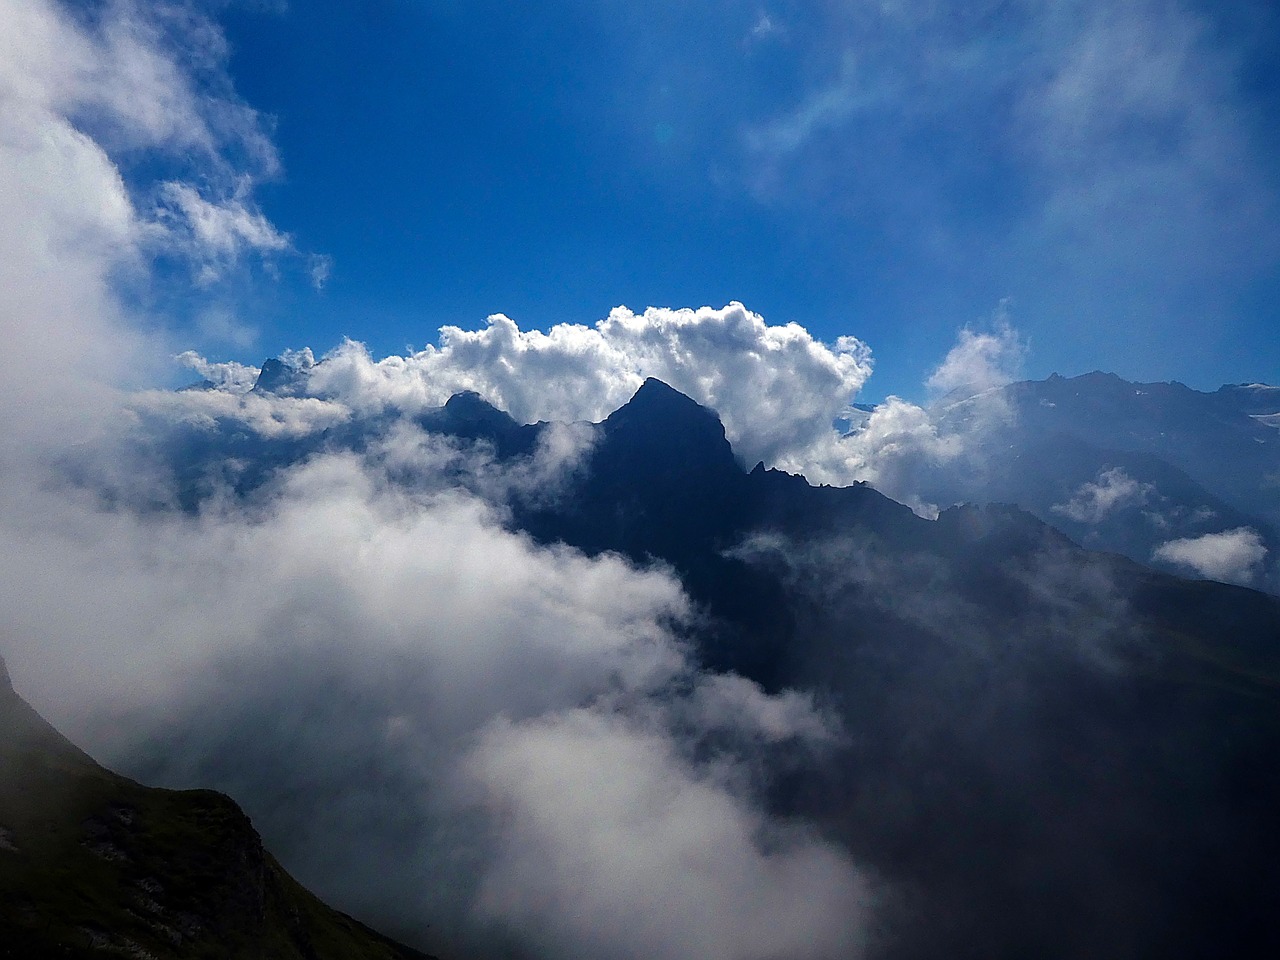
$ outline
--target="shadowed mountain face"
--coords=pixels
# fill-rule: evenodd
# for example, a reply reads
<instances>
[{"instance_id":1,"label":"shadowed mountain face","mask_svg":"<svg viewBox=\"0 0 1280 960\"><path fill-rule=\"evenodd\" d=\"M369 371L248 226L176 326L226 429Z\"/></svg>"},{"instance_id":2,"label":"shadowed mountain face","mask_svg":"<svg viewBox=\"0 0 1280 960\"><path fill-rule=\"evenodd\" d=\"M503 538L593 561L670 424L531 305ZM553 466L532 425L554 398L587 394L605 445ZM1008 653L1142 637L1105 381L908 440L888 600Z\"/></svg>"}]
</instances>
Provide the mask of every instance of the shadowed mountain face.
<instances>
[{"instance_id":1,"label":"shadowed mountain face","mask_svg":"<svg viewBox=\"0 0 1280 960\"><path fill-rule=\"evenodd\" d=\"M1096 373L1069 379L1054 377L1042 382L1021 383L1007 389L1017 404L1025 429L1043 435L1067 433L1102 448L1152 454L1177 467L1198 483L1221 492L1220 496L1239 510L1256 515L1273 524L1280 520L1280 497L1276 496L1275 475L1280 468L1280 432L1258 419L1259 412L1280 413L1280 391L1263 387L1225 387L1212 394L1204 394L1177 383L1131 383L1109 374Z\"/></svg>"},{"instance_id":2,"label":"shadowed mountain face","mask_svg":"<svg viewBox=\"0 0 1280 960\"><path fill-rule=\"evenodd\" d=\"M813 488L800 477L737 466L714 416L658 382L648 381L633 401L604 422L582 477L555 507L518 511L515 522L541 539L669 562L712 616L696 639L707 663L755 678L767 686L815 689L839 712L850 738L842 755L822 771L779 781L775 804L821 823L888 881L884 939L874 951L889 957L978 957L1199 956L1280 947L1280 930L1268 905L1280 889L1280 835L1270 812L1280 799L1280 774L1269 760L1280 745L1280 602L1254 591L1160 575L1118 557L1087 553L1036 518L1011 507L953 508L930 523L867 487Z\"/></svg>"},{"instance_id":3,"label":"shadowed mountain face","mask_svg":"<svg viewBox=\"0 0 1280 960\"><path fill-rule=\"evenodd\" d=\"M1186 473L1192 480L1214 490L1240 511L1260 515L1270 524L1280 520L1280 499L1275 495L1274 476L1280 468L1280 432L1259 419L1259 412L1280 413L1280 391L1266 387L1229 386L1207 395L1177 383L1130 383L1110 374L1095 373L1073 378L1052 377L1045 381L1015 384L1005 389L1017 406L1024 430L1042 435L1067 434L1101 448L1154 455Z\"/></svg>"},{"instance_id":4,"label":"shadowed mountain face","mask_svg":"<svg viewBox=\"0 0 1280 960\"><path fill-rule=\"evenodd\" d=\"M1243 530L1258 559L1235 570L1205 565L1202 573L1280 592L1280 418L1280 388L1257 385L1226 386L1213 393L1201 393L1178 383L1130 383L1110 374L1093 374L1018 383L943 407L936 415L940 430L971 437L977 466L936 470L921 478L922 497L935 503L1004 501L1017 503L1088 547L1123 553L1134 559L1186 574L1195 568L1176 562L1161 545Z\"/></svg>"},{"instance_id":5,"label":"shadowed mountain face","mask_svg":"<svg viewBox=\"0 0 1280 960\"><path fill-rule=\"evenodd\" d=\"M674 569L702 612L686 636L704 666L743 674L768 688L809 690L841 720L843 744L824 762L779 769L770 780L768 806L837 838L882 885L870 954L888 959L1268 956L1280 950L1274 906L1280 886L1280 767L1280 600L1254 590L1162 574L1117 555L1089 552L1040 519L1012 506L954 507L928 522L867 486L813 487L801 477L738 464L715 415L658 381L649 380L632 401L592 428L582 460L551 489L523 486L504 496L506 523L545 544L566 543L592 555L610 551ZM518 424L474 395L462 395L414 422L453 445L514 469L537 458L555 426ZM372 450L391 418L346 425L302 441L259 441L255 472L241 474L242 497L269 490L271 470L322 450ZM190 478L243 438L206 434L182 450ZM1159 476L1163 491L1195 481L1151 452L1126 454L1127 469ZM1065 469L1077 455L1058 439L1040 453L1048 484L1056 450ZM1045 493L1045 511L1072 491Z\"/></svg>"},{"instance_id":6,"label":"shadowed mountain face","mask_svg":"<svg viewBox=\"0 0 1280 960\"><path fill-rule=\"evenodd\" d=\"M26 960L43 957L256 958L429 960L325 906L291 878L264 848L244 813L229 798L211 791L173 791L148 788L103 769L50 726L14 692L0 660L0 956Z\"/></svg>"}]
</instances>

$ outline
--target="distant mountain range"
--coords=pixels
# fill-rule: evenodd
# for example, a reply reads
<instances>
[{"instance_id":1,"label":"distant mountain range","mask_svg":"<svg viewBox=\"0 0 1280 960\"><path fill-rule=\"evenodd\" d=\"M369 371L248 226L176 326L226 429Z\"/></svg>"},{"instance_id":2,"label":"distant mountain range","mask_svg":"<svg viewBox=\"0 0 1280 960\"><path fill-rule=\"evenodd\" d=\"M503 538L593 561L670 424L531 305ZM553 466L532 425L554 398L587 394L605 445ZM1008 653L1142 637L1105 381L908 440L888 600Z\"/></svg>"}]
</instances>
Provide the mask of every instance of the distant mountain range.
<instances>
[{"instance_id":1,"label":"distant mountain range","mask_svg":"<svg viewBox=\"0 0 1280 960\"><path fill-rule=\"evenodd\" d=\"M1145 564L1183 575L1225 580L1280 593L1280 387L1258 384L1227 385L1209 394L1175 383L1131 383L1109 373L1091 373L1084 376L1020 382L980 392L957 390L928 409L942 440L953 440L965 454L942 462L924 458L912 467L910 480L916 499L942 506L963 503L1006 503L1020 506L1089 549L1120 553ZM263 366L253 392L267 395L306 396L310 372L270 359ZM875 408L856 404L837 425L855 435ZM351 423L345 443L358 445L370 422ZM335 441L341 431L330 431L326 440Z\"/></svg>"},{"instance_id":2,"label":"distant mountain range","mask_svg":"<svg viewBox=\"0 0 1280 960\"><path fill-rule=\"evenodd\" d=\"M1177 383L1133 384L1110 374L1095 373L1077 377L1021 382L937 405L932 412L942 435L964 437L972 446L970 455L959 463L919 472L921 495L938 503L1003 501L1017 504L1089 548L1117 552L1173 572L1234 581L1278 591L1280 577L1280 388L1257 384L1227 386L1206 394Z\"/></svg>"},{"instance_id":3,"label":"distant mountain range","mask_svg":"<svg viewBox=\"0 0 1280 960\"><path fill-rule=\"evenodd\" d=\"M266 850L248 818L231 799L209 790L175 791L149 788L101 767L44 721L15 691L0 660L0 957L22 960L116 956L139 958L294 958L306 960L431 960L326 906L295 881Z\"/></svg>"}]
</instances>

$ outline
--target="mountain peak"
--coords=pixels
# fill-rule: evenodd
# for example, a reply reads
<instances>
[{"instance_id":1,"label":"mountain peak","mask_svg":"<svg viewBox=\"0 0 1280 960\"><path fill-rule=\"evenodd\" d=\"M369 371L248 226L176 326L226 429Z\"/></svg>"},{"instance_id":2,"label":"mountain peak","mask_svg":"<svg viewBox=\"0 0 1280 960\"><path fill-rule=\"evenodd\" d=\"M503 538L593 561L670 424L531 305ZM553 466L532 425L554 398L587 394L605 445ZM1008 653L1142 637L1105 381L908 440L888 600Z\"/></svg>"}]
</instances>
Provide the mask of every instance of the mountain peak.
<instances>
[{"instance_id":1,"label":"mountain peak","mask_svg":"<svg viewBox=\"0 0 1280 960\"><path fill-rule=\"evenodd\" d=\"M452 418L459 421L471 423L491 423L515 426L516 422L511 416L483 398L478 392L468 390L456 393L447 400L443 410Z\"/></svg>"},{"instance_id":2,"label":"mountain peak","mask_svg":"<svg viewBox=\"0 0 1280 960\"><path fill-rule=\"evenodd\" d=\"M665 475L686 477L703 472L710 476L741 475L723 426L716 413L658 379L648 377L629 401L606 418L601 425L610 451L609 456L636 476Z\"/></svg>"},{"instance_id":3,"label":"mountain peak","mask_svg":"<svg viewBox=\"0 0 1280 960\"><path fill-rule=\"evenodd\" d=\"M715 447L728 447L724 429L716 412L702 405L659 379L650 377L645 380L630 400L605 419L604 426L611 432L621 429L633 430L643 423L646 432L655 431L670 440L697 438L698 442Z\"/></svg>"},{"instance_id":4,"label":"mountain peak","mask_svg":"<svg viewBox=\"0 0 1280 960\"><path fill-rule=\"evenodd\" d=\"M675 404L703 409L697 402L660 379L650 377L646 378L628 403L628 405L637 403L646 404L658 403Z\"/></svg>"},{"instance_id":5,"label":"mountain peak","mask_svg":"<svg viewBox=\"0 0 1280 960\"><path fill-rule=\"evenodd\" d=\"M260 372L253 389L257 391L273 392L280 386L287 382L292 372L279 360L272 357L263 362Z\"/></svg>"},{"instance_id":6,"label":"mountain peak","mask_svg":"<svg viewBox=\"0 0 1280 960\"><path fill-rule=\"evenodd\" d=\"M287 356L283 358L271 357L263 361L261 369L253 386L257 393L275 393L283 397L298 397L305 391L307 378L311 373L310 351L299 363L296 356Z\"/></svg>"}]
</instances>

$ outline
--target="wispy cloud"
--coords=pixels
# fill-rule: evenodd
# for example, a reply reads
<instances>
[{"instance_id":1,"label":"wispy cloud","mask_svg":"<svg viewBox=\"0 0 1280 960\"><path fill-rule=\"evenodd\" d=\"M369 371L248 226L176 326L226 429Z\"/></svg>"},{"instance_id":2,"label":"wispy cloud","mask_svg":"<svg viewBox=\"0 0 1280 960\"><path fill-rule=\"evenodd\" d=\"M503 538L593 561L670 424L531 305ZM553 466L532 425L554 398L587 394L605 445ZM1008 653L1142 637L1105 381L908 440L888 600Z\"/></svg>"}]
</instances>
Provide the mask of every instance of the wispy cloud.
<instances>
[{"instance_id":1,"label":"wispy cloud","mask_svg":"<svg viewBox=\"0 0 1280 960\"><path fill-rule=\"evenodd\" d=\"M773 156L784 156L800 149L817 133L840 125L875 99L883 101L884 94L869 94L860 83L857 59L851 52L842 59L839 73L830 83L811 93L790 113L747 132L748 142L754 151Z\"/></svg>"},{"instance_id":2,"label":"wispy cloud","mask_svg":"<svg viewBox=\"0 0 1280 960\"><path fill-rule=\"evenodd\" d=\"M1129 476L1122 468L1115 467L1100 472L1095 480L1081 485L1066 503L1052 505L1052 511L1081 523L1097 524L1113 511L1124 506L1143 504L1153 491L1152 485L1140 482Z\"/></svg>"},{"instance_id":3,"label":"wispy cloud","mask_svg":"<svg viewBox=\"0 0 1280 960\"><path fill-rule=\"evenodd\" d=\"M762 40L783 33L783 27L771 16L766 12L762 11L750 30L750 37L755 40Z\"/></svg>"},{"instance_id":4,"label":"wispy cloud","mask_svg":"<svg viewBox=\"0 0 1280 960\"><path fill-rule=\"evenodd\" d=\"M253 252L264 255L283 252L292 249L292 240L276 228L253 204L249 196L251 183L241 180L230 195L210 200L191 184L169 181L159 187L160 204L156 212L156 222L166 228L165 244L184 250L199 265L198 278L202 283L210 283L218 279L224 270L236 264L244 253Z\"/></svg>"},{"instance_id":5,"label":"wispy cloud","mask_svg":"<svg viewBox=\"0 0 1280 960\"><path fill-rule=\"evenodd\" d=\"M910 238L915 256L940 258L938 272L957 267L1004 284L1003 292L1034 291L1038 308L1065 294L1086 298L1093 316L1119 298L1147 313L1175 311L1206 282L1236 282L1278 262L1280 238L1270 226L1280 185L1259 144L1259 117L1252 108L1242 68L1248 38L1217 27L1206 14L1185 3L1143 3L979 4L957 11L925 3L833 6L813 15L802 41L815 68L795 74L791 105L770 117L744 119L744 177L763 201L830 215L833 210L882 234Z\"/></svg>"}]
</instances>

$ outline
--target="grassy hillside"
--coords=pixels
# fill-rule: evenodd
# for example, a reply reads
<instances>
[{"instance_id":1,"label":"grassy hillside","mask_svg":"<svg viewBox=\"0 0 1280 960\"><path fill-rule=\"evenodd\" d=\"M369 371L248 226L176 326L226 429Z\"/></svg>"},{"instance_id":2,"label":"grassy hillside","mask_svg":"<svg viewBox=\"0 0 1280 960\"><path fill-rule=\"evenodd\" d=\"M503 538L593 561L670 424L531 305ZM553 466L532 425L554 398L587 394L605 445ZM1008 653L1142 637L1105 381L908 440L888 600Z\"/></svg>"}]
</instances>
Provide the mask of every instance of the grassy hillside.
<instances>
[{"instance_id":1,"label":"grassy hillside","mask_svg":"<svg viewBox=\"0 0 1280 960\"><path fill-rule=\"evenodd\" d=\"M325 905L292 879L265 849L248 818L231 799L211 791L171 791L145 787L102 768L50 726L14 692L0 662L0 957L28 960L41 957L238 958L409 960L426 956L386 938Z\"/></svg>"}]
</instances>

